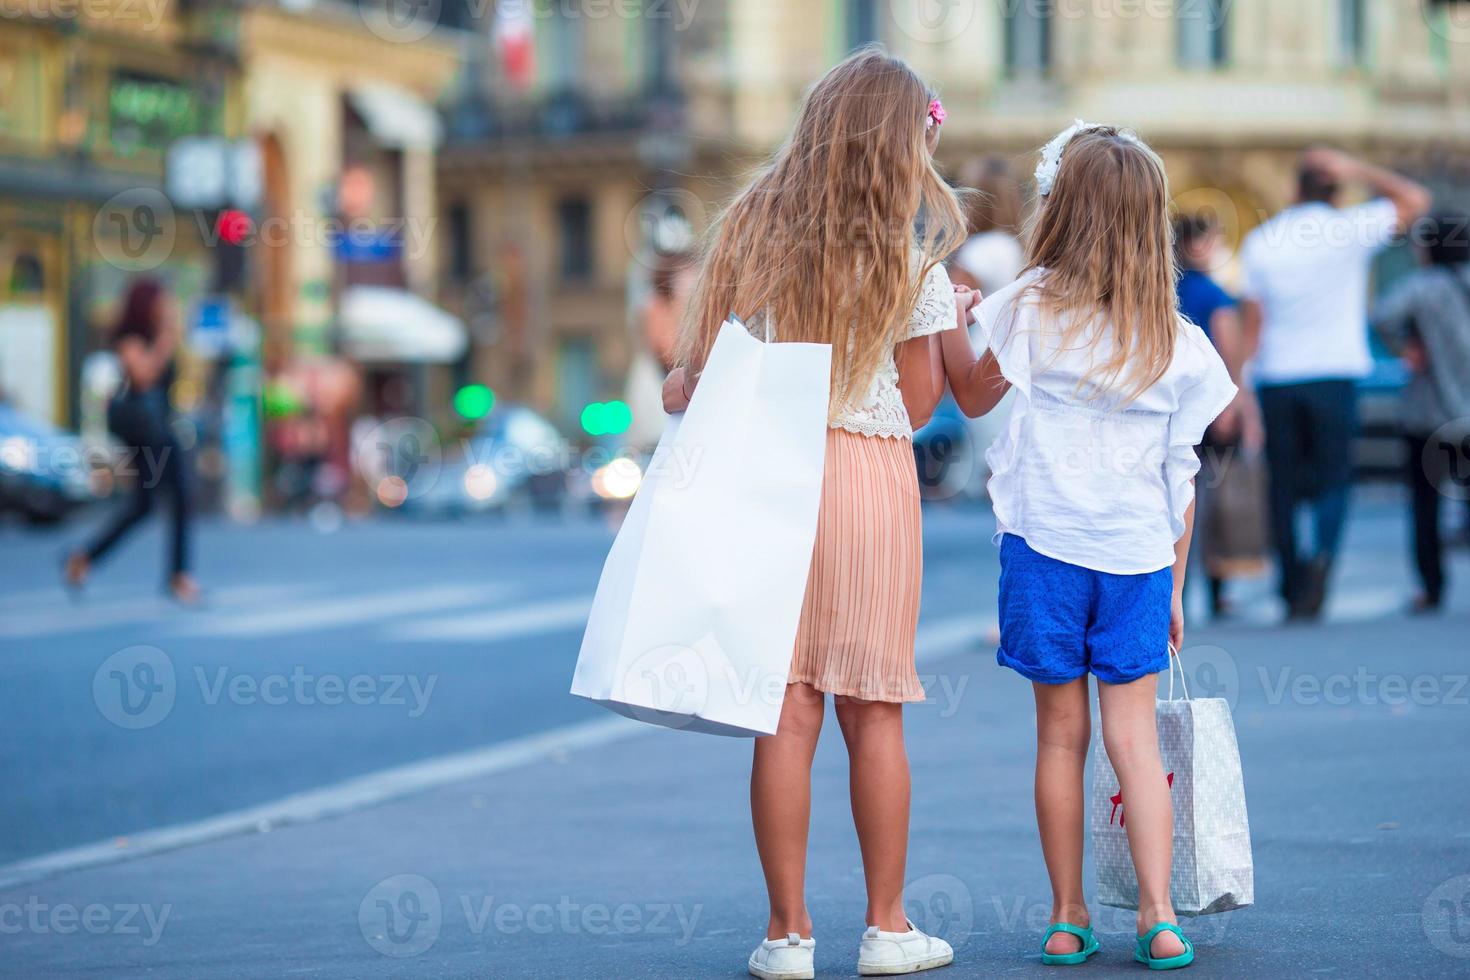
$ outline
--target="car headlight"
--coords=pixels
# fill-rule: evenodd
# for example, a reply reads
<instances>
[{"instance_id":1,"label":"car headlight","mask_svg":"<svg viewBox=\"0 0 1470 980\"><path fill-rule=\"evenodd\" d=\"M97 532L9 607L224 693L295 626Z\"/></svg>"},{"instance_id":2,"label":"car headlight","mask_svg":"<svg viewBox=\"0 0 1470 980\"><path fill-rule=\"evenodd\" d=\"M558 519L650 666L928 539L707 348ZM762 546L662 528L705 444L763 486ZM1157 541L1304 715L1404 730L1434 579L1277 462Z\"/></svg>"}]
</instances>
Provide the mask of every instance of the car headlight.
<instances>
[{"instance_id":1,"label":"car headlight","mask_svg":"<svg viewBox=\"0 0 1470 980\"><path fill-rule=\"evenodd\" d=\"M612 461L596 470L591 479L592 490L600 497L609 500L625 500L634 496L641 485L643 473L637 462L627 457L622 457Z\"/></svg>"},{"instance_id":2,"label":"car headlight","mask_svg":"<svg viewBox=\"0 0 1470 980\"><path fill-rule=\"evenodd\" d=\"M15 435L0 439L0 468L19 473L32 473L37 470L39 459L38 445L34 439L26 436Z\"/></svg>"},{"instance_id":3,"label":"car headlight","mask_svg":"<svg viewBox=\"0 0 1470 980\"><path fill-rule=\"evenodd\" d=\"M498 488L498 479L493 469L485 464L474 464L467 468L463 480L465 493L471 498L478 501L485 501L492 498Z\"/></svg>"}]
</instances>

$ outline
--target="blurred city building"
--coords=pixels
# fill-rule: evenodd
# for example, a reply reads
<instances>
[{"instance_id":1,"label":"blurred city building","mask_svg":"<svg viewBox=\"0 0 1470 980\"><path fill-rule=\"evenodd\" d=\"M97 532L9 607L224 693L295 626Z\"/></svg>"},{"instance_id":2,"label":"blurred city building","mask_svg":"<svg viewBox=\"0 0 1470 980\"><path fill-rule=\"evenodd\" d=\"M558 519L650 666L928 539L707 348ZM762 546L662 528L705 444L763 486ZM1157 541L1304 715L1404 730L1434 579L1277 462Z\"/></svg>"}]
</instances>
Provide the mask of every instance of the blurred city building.
<instances>
[{"instance_id":1,"label":"blurred city building","mask_svg":"<svg viewBox=\"0 0 1470 980\"><path fill-rule=\"evenodd\" d=\"M931 77L951 112L939 156L956 180L973 160L999 155L1028 180L1032 150L1076 117L1133 126L1162 152L1181 206L1219 213L1231 242L1290 199L1296 154L1313 141L1328 141L1423 177L1445 195L1463 195L1470 183L1470 3L1415 0L1105 0L935 3L924 0L712 0L638 5L640 17L618 17L619 4L502 2L465 95L447 108L448 138L440 157L443 298L470 324L474 375L568 424L584 402L620 392L636 339L636 313L660 251L687 246L683 220L698 234L744 175L784 137L806 85L860 43L881 42Z\"/></svg>"},{"instance_id":2,"label":"blurred city building","mask_svg":"<svg viewBox=\"0 0 1470 980\"><path fill-rule=\"evenodd\" d=\"M466 350L464 324L435 304L436 164L442 129L437 107L461 73L465 35L433 19L407 18L380 4L214 0L99 0L87 3L0 1L0 397L29 416L103 434L102 407L116 371L97 370L108 318L131 276L150 275L165 281L180 300L184 340L174 402L187 417L205 485L233 483L223 497L241 500L244 515L259 503L262 453L295 418L309 417L313 458L335 466L338 487L346 481L348 425L359 410L429 413L425 399L447 401L454 368Z\"/></svg>"},{"instance_id":3,"label":"blurred city building","mask_svg":"<svg viewBox=\"0 0 1470 980\"><path fill-rule=\"evenodd\" d=\"M0 292L0 389L14 406L38 418L67 424L76 420L82 359L99 342L94 330L122 290L130 269L146 267L169 279L187 301L205 290L211 272L210 225L170 213L163 195L166 149L181 136L233 136L241 132L240 74L216 8L208 4L25 4L0 1Z\"/></svg>"},{"instance_id":4,"label":"blurred city building","mask_svg":"<svg viewBox=\"0 0 1470 980\"><path fill-rule=\"evenodd\" d=\"M651 321L667 336L687 274L674 259L691 252L729 195L786 134L805 87L857 45L879 41L930 77L950 110L939 162L956 183L971 182L981 160L1028 183L1033 149L1075 117L1132 125L1163 153L1181 207L1216 212L1231 243L1290 198L1294 159L1304 145L1327 140L1425 179L1445 201L1470 202L1470 0L802 0L0 0L0 397L25 415L100 434L108 371L93 370L113 305L135 274L161 277L180 298L185 336L175 400L186 416L202 473L243 516L265 505L341 497L352 484L348 435L354 425L404 415L428 418L442 437L469 433L497 406L528 405L580 439L638 443L659 423Z\"/></svg>"}]
</instances>

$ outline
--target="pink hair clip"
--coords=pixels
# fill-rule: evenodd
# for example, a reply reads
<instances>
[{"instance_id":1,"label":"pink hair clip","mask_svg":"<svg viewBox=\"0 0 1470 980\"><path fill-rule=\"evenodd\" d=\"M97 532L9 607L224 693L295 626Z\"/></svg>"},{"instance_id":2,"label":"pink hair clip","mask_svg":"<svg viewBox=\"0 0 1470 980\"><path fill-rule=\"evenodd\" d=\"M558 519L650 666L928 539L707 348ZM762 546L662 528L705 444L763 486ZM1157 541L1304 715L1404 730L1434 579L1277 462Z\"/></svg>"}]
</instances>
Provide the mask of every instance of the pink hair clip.
<instances>
[{"instance_id":1,"label":"pink hair clip","mask_svg":"<svg viewBox=\"0 0 1470 980\"><path fill-rule=\"evenodd\" d=\"M947 117L947 113L942 104L941 100L936 97L929 102L927 113L926 125L926 129L932 128L936 125L943 124Z\"/></svg>"}]
</instances>

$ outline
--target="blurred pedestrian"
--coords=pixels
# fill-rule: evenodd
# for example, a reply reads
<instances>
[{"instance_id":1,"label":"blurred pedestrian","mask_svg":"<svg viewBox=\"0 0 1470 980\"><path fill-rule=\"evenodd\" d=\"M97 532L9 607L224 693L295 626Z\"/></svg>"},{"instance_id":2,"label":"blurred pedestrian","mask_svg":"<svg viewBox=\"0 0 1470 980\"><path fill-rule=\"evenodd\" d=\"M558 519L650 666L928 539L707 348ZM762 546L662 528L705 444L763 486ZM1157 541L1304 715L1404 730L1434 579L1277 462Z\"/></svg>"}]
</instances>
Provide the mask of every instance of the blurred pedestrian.
<instances>
[{"instance_id":1,"label":"blurred pedestrian","mask_svg":"<svg viewBox=\"0 0 1470 980\"><path fill-rule=\"evenodd\" d=\"M813 756L824 716L824 696L831 693L850 759L850 795L867 890L866 928L856 953L859 974L911 973L948 964L954 951L908 922L903 903L910 804L910 776L903 735L903 704L925 699L913 660L922 573L921 512L911 441L913 428L925 422L942 395L944 382L936 333L955 326L957 300L942 262L964 238L959 201L932 164L945 111L907 64L870 47L846 59L812 87L782 153L737 198L723 218L696 288L676 370L665 386L668 408L682 410L717 333L731 311L745 318L753 334L775 341L831 344L833 385L816 538L777 734L756 739L751 780L752 820L771 905L766 935L748 959L749 973L762 978L812 977L814 940L804 894Z\"/></svg>"},{"instance_id":2,"label":"blurred pedestrian","mask_svg":"<svg viewBox=\"0 0 1470 980\"><path fill-rule=\"evenodd\" d=\"M698 271L696 256L689 253L679 252L660 257L652 273L650 295L640 309L637 319L625 395L625 399L631 410L632 420L624 439L630 447L641 452L652 452L664 429L665 417L661 402L662 385L674 364L679 329Z\"/></svg>"},{"instance_id":3,"label":"blurred pedestrian","mask_svg":"<svg viewBox=\"0 0 1470 980\"><path fill-rule=\"evenodd\" d=\"M1258 407L1244 380L1245 346L1237 302L1209 274L1223 237L1216 222L1204 214L1183 214L1174 220L1175 253L1181 274L1176 286L1180 313L1201 329L1217 350L1239 392L1235 400L1207 430L1200 451L1203 475L1198 483L1196 532L1193 552L1205 572L1212 616L1221 618L1231 612L1223 591L1228 578L1260 573L1266 550L1265 494L1257 457L1263 442Z\"/></svg>"},{"instance_id":4,"label":"blurred pedestrian","mask_svg":"<svg viewBox=\"0 0 1470 980\"><path fill-rule=\"evenodd\" d=\"M1097 682L1103 740L1127 798L1127 831L1138 885L1135 958L1157 971L1192 963L1195 949L1179 928L1170 895L1173 815L1155 724L1159 673L1168 670L1185 633L1182 594L1194 515L1195 446L1237 394L1225 366L1200 329L1178 317L1166 174L1158 156L1130 132L1078 122L1045 146L1035 175L1043 201L1034 218L1025 271L1015 283L985 299L975 319L985 346L981 358L958 330L942 335L946 375L960 405L970 415L990 411L1008 386L1017 391L990 480L1001 560L999 595L1001 642L996 661L1030 680L1036 709L1035 806L1044 858L1053 890L1051 922L1042 940L1041 961L1049 965L1079 964L1098 951L1083 890L1084 773L1090 739L1090 674Z\"/></svg>"},{"instance_id":5,"label":"blurred pedestrian","mask_svg":"<svg viewBox=\"0 0 1470 980\"><path fill-rule=\"evenodd\" d=\"M1008 161L999 157L987 157L966 171L963 182L972 185L974 192L967 201L966 217L969 235L965 242L955 253L952 266L952 277L956 285L965 286L986 296L1012 283L1024 267L1024 252L1020 242L1022 215L1022 198L1020 184L1011 173Z\"/></svg>"},{"instance_id":6,"label":"blurred pedestrian","mask_svg":"<svg viewBox=\"0 0 1470 980\"><path fill-rule=\"evenodd\" d=\"M1372 258L1428 210L1431 195L1414 181L1333 150L1318 147L1303 155L1297 177L1297 202L1252 231L1243 244L1242 257L1246 281L1244 315L1247 349L1256 351L1252 370L1264 419L1273 535L1279 563L1280 589L1291 619L1313 619L1320 616L1347 515L1353 476L1352 448L1357 426L1356 384L1373 369L1367 334L1368 277ZM1314 518L1314 547L1305 553L1298 545L1295 521L1299 505L1310 501ZM1348 183L1364 183L1380 197L1356 207L1338 208L1341 187Z\"/></svg>"},{"instance_id":7,"label":"blurred pedestrian","mask_svg":"<svg viewBox=\"0 0 1470 980\"><path fill-rule=\"evenodd\" d=\"M1407 448L1406 475L1410 490L1415 561L1422 591L1411 603L1412 612L1429 612L1442 607L1446 576L1440 525L1443 482L1453 475L1462 490L1470 488L1463 445L1470 436L1470 215L1446 212L1422 219L1414 235L1423 267L1400 282L1375 308L1372 322L1390 348L1404 359L1412 374L1403 394L1402 420Z\"/></svg>"},{"instance_id":8,"label":"blurred pedestrian","mask_svg":"<svg viewBox=\"0 0 1470 980\"><path fill-rule=\"evenodd\" d=\"M179 601L191 605L199 600L199 587L188 571L190 504L186 455L171 432L172 416L169 392L175 373L174 357L179 337L178 311L172 294L157 280L140 277L131 284L109 336L109 343L121 364L122 382L108 405L108 427L125 448L125 465L134 470L135 482L129 495L100 534L87 547L66 557L63 580L74 590L83 587L94 563L102 559L147 516L160 494L166 494L170 502L168 592Z\"/></svg>"},{"instance_id":9,"label":"blurred pedestrian","mask_svg":"<svg viewBox=\"0 0 1470 980\"><path fill-rule=\"evenodd\" d=\"M989 295L1010 285L1022 271L1025 261L1021 238L1023 216L1022 189L1005 158L994 156L982 159L965 173L963 182L972 185L975 192L967 200L967 220L970 236L956 252L951 265L951 275L956 285L972 289L983 295ZM990 476L985 453L1000 434L1013 395L1008 392L994 411L967 420L967 429L975 460L969 484L982 487ZM972 342L980 339L972 334Z\"/></svg>"}]
</instances>

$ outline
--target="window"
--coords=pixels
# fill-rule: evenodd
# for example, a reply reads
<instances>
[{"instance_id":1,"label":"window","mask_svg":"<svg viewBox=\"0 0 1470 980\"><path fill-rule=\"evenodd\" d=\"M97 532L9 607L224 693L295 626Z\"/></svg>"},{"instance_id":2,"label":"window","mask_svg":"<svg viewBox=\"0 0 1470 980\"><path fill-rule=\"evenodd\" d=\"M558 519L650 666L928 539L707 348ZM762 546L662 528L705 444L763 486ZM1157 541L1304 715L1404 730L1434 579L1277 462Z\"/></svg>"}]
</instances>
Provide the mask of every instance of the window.
<instances>
[{"instance_id":1,"label":"window","mask_svg":"<svg viewBox=\"0 0 1470 980\"><path fill-rule=\"evenodd\" d=\"M448 210L448 219L450 244L450 276L456 282L465 282L473 276L471 216L469 209L463 202L451 204Z\"/></svg>"},{"instance_id":2,"label":"window","mask_svg":"<svg viewBox=\"0 0 1470 980\"><path fill-rule=\"evenodd\" d=\"M1229 0L1177 0L1178 56L1180 67L1195 69L1206 69L1219 67L1225 64L1227 58L1226 37L1227 12Z\"/></svg>"},{"instance_id":3,"label":"window","mask_svg":"<svg viewBox=\"0 0 1470 980\"><path fill-rule=\"evenodd\" d=\"M1051 68L1051 26L1053 5L1051 0L1014 0L1005 6L1005 68L1010 75L1043 75Z\"/></svg>"},{"instance_id":4,"label":"window","mask_svg":"<svg viewBox=\"0 0 1470 980\"><path fill-rule=\"evenodd\" d=\"M571 197L560 200L557 210L560 246L560 270L563 278L571 280L586 280L592 278L593 268L590 203L584 197Z\"/></svg>"},{"instance_id":5,"label":"window","mask_svg":"<svg viewBox=\"0 0 1470 980\"><path fill-rule=\"evenodd\" d=\"M545 64L547 86L554 95L579 91L584 83L584 15L574 3L553 5L551 14L545 22L549 37Z\"/></svg>"},{"instance_id":6,"label":"window","mask_svg":"<svg viewBox=\"0 0 1470 980\"><path fill-rule=\"evenodd\" d=\"M879 0L846 0L847 40L849 50L871 43L881 41L878 19L878 8Z\"/></svg>"},{"instance_id":7,"label":"window","mask_svg":"<svg viewBox=\"0 0 1470 980\"><path fill-rule=\"evenodd\" d=\"M1340 63L1347 66L1357 66L1365 63L1367 55L1366 5L1363 0L1338 0L1338 46Z\"/></svg>"}]
</instances>

